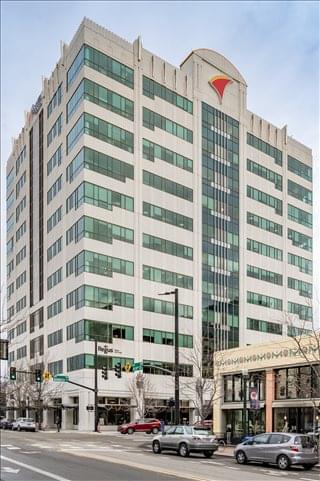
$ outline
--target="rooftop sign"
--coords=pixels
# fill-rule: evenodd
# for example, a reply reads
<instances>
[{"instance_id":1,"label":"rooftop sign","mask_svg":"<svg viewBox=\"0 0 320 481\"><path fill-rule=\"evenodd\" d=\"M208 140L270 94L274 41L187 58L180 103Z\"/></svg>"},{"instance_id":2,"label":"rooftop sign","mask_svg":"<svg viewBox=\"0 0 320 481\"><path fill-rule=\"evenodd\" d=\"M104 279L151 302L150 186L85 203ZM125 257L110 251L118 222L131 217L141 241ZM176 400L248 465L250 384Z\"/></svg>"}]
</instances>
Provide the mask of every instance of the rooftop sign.
<instances>
[{"instance_id":1,"label":"rooftop sign","mask_svg":"<svg viewBox=\"0 0 320 481\"><path fill-rule=\"evenodd\" d=\"M211 78L210 77L209 83L211 87L215 90L219 98L221 104L225 89L231 82L232 84L232 80L228 77L224 75L218 75Z\"/></svg>"}]
</instances>

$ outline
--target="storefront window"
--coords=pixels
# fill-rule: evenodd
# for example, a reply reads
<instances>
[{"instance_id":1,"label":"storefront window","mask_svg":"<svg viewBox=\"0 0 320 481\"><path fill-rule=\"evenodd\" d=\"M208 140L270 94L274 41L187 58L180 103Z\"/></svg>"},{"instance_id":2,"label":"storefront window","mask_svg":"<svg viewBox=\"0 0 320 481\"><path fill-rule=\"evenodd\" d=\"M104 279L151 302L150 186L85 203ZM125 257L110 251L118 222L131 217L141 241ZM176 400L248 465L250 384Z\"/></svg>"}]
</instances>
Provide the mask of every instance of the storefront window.
<instances>
[{"instance_id":1,"label":"storefront window","mask_svg":"<svg viewBox=\"0 0 320 481\"><path fill-rule=\"evenodd\" d=\"M240 375L235 375L234 378L234 401L241 401L242 399L242 376Z\"/></svg>"},{"instance_id":2,"label":"storefront window","mask_svg":"<svg viewBox=\"0 0 320 481\"><path fill-rule=\"evenodd\" d=\"M298 397L298 369L296 368L289 368L288 371L287 386L288 392L287 397L290 399L294 399Z\"/></svg>"},{"instance_id":3,"label":"storefront window","mask_svg":"<svg viewBox=\"0 0 320 481\"><path fill-rule=\"evenodd\" d=\"M229 376L225 376L224 383L224 401L227 402L232 402L233 398L233 380L231 375Z\"/></svg>"},{"instance_id":4,"label":"storefront window","mask_svg":"<svg viewBox=\"0 0 320 481\"><path fill-rule=\"evenodd\" d=\"M302 398L310 398L311 396L311 368L310 366L300 367L300 379L299 388L300 386L299 393L299 397Z\"/></svg>"},{"instance_id":5,"label":"storefront window","mask_svg":"<svg viewBox=\"0 0 320 481\"><path fill-rule=\"evenodd\" d=\"M275 377L276 389L276 399L285 399L286 397L286 369L282 369L277 371Z\"/></svg>"}]
</instances>

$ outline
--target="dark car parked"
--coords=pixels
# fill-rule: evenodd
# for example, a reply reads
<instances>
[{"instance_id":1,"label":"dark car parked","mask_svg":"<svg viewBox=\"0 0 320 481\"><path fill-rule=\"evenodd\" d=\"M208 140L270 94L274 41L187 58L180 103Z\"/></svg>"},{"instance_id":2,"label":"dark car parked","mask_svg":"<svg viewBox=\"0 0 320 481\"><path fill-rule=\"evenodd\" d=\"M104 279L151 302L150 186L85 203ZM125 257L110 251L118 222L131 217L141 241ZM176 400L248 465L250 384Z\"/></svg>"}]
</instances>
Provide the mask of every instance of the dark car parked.
<instances>
[{"instance_id":1,"label":"dark car parked","mask_svg":"<svg viewBox=\"0 0 320 481\"><path fill-rule=\"evenodd\" d=\"M12 419L5 418L0 421L0 428L3 429L10 429L10 430L12 429L12 425L14 421L13 419Z\"/></svg>"}]
</instances>

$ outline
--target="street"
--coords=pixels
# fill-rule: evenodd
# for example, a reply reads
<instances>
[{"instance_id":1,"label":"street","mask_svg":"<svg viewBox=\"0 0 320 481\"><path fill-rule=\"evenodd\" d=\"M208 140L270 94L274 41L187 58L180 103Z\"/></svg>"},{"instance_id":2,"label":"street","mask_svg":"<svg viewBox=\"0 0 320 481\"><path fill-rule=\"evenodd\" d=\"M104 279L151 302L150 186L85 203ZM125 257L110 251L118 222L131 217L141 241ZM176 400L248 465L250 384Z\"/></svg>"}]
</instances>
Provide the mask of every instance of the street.
<instances>
[{"instance_id":1,"label":"street","mask_svg":"<svg viewBox=\"0 0 320 481\"><path fill-rule=\"evenodd\" d=\"M180 479L199 481L230 481L236 479L240 481L269 481L276 478L280 481L289 480L314 481L319 479L319 470L307 472L298 467L284 472L279 471L276 467L256 465L252 464L240 467L232 457L217 454L211 459L205 459L200 455L192 455L186 459L182 459L175 454L168 454L154 455L151 450L151 435L137 434L131 436L114 433L97 434L91 433L70 433L42 432L30 433L5 431L1 430L1 481L128 481L162 481Z\"/></svg>"}]
</instances>

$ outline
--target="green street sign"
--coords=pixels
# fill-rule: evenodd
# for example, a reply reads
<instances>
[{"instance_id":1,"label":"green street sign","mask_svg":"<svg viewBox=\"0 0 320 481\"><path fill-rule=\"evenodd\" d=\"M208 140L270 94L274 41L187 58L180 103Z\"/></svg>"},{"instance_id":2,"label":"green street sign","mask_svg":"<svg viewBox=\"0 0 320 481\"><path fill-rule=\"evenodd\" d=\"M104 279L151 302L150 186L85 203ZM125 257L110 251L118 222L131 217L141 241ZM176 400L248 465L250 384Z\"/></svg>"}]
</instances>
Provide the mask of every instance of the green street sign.
<instances>
[{"instance_id":1,"label":"green street sign","mask_svg":"<svg viewBox=\"0 0 320 481\"><path fill-rule=\"evenodd\" d=\"M134 363L133 366L133 372L140 371L144 370L143 369L143 363L141 362L136 362L138 363Z\"/></svg>"},{"instance_id":2,"label":"green street sign","mask_svg":"<svg viewBox=\"0 0 320 481\"><path fill-rule=\"evenodd\" d=\"M68 382L69 380L69 376L67 376L63 374L58 374L53 377L53 381L60 382Z\"/></svg>"}]
</instances>

